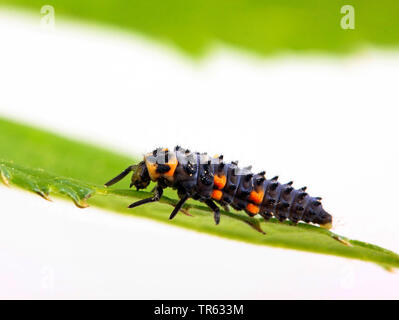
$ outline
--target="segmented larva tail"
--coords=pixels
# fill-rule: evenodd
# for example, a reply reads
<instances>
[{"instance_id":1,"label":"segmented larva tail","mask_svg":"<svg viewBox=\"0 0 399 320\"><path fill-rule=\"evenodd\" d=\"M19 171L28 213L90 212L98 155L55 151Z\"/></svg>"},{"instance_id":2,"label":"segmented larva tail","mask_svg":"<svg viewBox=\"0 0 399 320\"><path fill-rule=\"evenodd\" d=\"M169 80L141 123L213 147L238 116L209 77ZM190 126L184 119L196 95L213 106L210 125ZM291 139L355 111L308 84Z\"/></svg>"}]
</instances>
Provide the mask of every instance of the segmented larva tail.
<instances>
[{"instance_id":1,"label":"segmented larva tail","mask_svg":"<svg viewBox=\"0 0 399 320\"><path fill-rule=\"evenodd\" d=\"M323 209L320 197L311 197L306 191L306 186L299 189L293 189L293 181L283 184L279 184L277 176L269 180L264 178L264 172L254 176L254 186L263 184L265 192L263 203L264 210L266 208L266 213L262 215L267 219L274 215L278 220L283 221L287 219L295 223L299 222L301 220L307 223L311 222L313 223L322 224L326 227L331 227L332 217Z\"/></svg>"}]
</instances>

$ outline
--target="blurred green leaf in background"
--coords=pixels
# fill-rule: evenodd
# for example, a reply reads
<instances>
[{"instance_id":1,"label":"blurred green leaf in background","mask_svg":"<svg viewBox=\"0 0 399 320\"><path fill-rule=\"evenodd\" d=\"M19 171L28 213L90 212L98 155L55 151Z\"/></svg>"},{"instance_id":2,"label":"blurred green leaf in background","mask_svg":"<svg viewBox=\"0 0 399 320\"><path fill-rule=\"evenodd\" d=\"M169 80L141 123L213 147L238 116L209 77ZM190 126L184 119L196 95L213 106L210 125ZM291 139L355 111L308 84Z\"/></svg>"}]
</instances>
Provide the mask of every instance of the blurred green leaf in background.
<instances>
[{"instance_id":1,"label":"blurred green leaf in background","mask_svg":"<svg viewBox=\"0 0 399 320\"><path fill-rule=\"evenodd\" d=\"M174 46L193 57L203 56L211 47L221 44L246 50L261 56L285 52L327 52L336 54L352 52L369 45L374 46L397 48L399 43L399 0L364 1L360 0L345 1L335 0L326 1L312 0L179 0L83 0L0 0L0 5L29 9L38 14L42 5L53 5L57 17L66 17L103 24L135 32L165 44ZM341 13L341 8L346 5L354 6L355 13L355 29L341 29L341 19L345 14Z\"/></svg>"}]
</instances>

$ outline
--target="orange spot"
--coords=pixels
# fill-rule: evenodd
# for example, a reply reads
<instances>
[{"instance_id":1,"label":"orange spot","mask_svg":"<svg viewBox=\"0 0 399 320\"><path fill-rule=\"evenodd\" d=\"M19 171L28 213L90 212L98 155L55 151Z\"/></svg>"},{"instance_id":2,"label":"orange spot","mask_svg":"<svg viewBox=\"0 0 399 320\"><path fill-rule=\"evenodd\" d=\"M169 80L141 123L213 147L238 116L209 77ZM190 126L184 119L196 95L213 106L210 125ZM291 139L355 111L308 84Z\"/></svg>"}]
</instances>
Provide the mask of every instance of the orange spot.
<instances>
[{"instance_id":1,"label":"orange spot","mask_svg":"<svg viewBox=\"0 0 399 320\"><path fill-rule=\"evenodd\" d=\"M170 166L170 170L163 175L170 177L172 177L173 176L177 166L178 162L176 158L171 159L167 164Z\"/></svg>"},{"instance_id":2,"label":"orange spot","mask_svg":"<svg viewBox=\"0 0 399 320\"><path fill-rule=\"evenodd\" d=\"M214 178L214 185L219 189L223 189L226 184L226 176L222 175L223 176L215 175Z\"/></svg>"},{"instance_id":3,"label":"orange spot","mask_svg":"<svg viewBox=\"0 0 399 320\"><path fill-rule=\"evenodd\" d=\"M152 181L156 181L160 176L160 174L156 172L157 166L157 164L156 163L152 163L146 160L146 164L150 177Z\"/></svg>"},{"instance_id":4,"label":"orange spot","mask_svg":"<svg viewBox=\"0 0 399 320\"><path fill-rule=\"evenodd\" d=\"M170 170L168 172L161 174L156 171L158 166L156 162L152 162L147 159L147 158L152 156L152 153L150 153L145 156L145 160L146 164L150 177L152 181L156 181L157 180L162 176L170 180L171 180L172 177L173 179L174 173L178 164L178 161L176 157L173 153L170 153L169 163L164 163L170 166ZM162 150L166 152L167 149Z\"/></svg>"},{"instance_id":5,"label":"orange spot","mask_svg":"<svg viewBox=\"0 0 399 320\"><path fill-rule=\"evenodd\" d=\"M263 191L255 192L257 191L252 191L250 194L248 199L253 202L257 204L260 204L262 201L264 196L264 192Z\"/></svg>"},{"instance_id":6,"label":"orange spot","mask_svg":"<svg viewBox=\"0 0 399 320\"><path fill-rule=\"evenodd\" d=\"M248 212L255 215L255 214L259 213L259 207L251 203L248 203L248 204L246 208Z\"/></svg>"},{"instance_id":7,"label":"orange spot","mask_svg":"<svg viewBox=\"0 0 399 320\"><path fill-rule=\"evenodd\" d=\"M223 193L222 191L218 190L213 190L212 194L212 198L216 200L221 200Z\"/></svg>"}]
</instances>

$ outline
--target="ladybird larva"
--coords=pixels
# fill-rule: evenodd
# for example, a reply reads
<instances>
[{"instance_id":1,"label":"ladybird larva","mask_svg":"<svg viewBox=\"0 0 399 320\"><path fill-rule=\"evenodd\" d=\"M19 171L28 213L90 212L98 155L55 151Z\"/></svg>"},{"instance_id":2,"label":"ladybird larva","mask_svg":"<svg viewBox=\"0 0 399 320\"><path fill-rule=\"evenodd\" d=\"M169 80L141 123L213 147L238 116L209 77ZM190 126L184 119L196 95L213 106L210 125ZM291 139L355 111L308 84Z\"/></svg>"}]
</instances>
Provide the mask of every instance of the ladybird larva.
<instances>
[{"instance_id":1,"label":"ladybird larva","mask_svg":"<svg viewBox=\"0 0 399 320\"><path fill-rule=\"evenodd\" d=\"M222 156L211 158L205 153L192 152L178 146L171 150L159 148L145 155L143 160L139 164L130 166L117 176L106 183L107 187L114 184L124 178L128 173L133 172L130 187L135 186L137 190L146 188L152 181L157 183L153 196L149 198L140 200L131 204L128 208L133 208L148 203L158 201L162 196L164 188L171 187L177 190L180 200L175 207L170 216L170 220L177 214L187 200L191 198L203 202L213 211L216 224L220 222L220 210L216 203L225 208L232 207L237 210L243 210L252 217L258 214L268 221L273 216L280 221L289 220L295 223L302 221L306 223L314 223L326 228L332 228L332 216L324 210L319 197L311 197L306 191L306 187L294 190L292 181L284 184L278 183L278 176L267 179L264 171L256 174L252 173L250 167L240 169L237 162L225 163Z\"/></svg>"}]
</instances>

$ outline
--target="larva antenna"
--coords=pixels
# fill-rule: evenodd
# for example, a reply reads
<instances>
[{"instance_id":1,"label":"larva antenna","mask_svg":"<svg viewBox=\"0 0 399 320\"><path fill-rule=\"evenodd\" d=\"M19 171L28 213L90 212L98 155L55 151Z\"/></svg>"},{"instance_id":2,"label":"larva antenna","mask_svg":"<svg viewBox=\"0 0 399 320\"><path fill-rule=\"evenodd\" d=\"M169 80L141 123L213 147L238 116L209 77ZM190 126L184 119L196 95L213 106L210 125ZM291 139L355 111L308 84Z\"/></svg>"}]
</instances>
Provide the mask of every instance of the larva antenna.
<instances>
[{"instance_id":1,"label":"larva antenna","mask_svg":"<svg viewBox=\"0 0 399 320\"><path fill-rule=\"evenodd\" d=\"M121 180L132 171L136 169L137 167L137 165L131 165L122 172L117 176L112 179L104 184L105 187L108 187L120 181Z\"/></svg>"}]
</instances>

